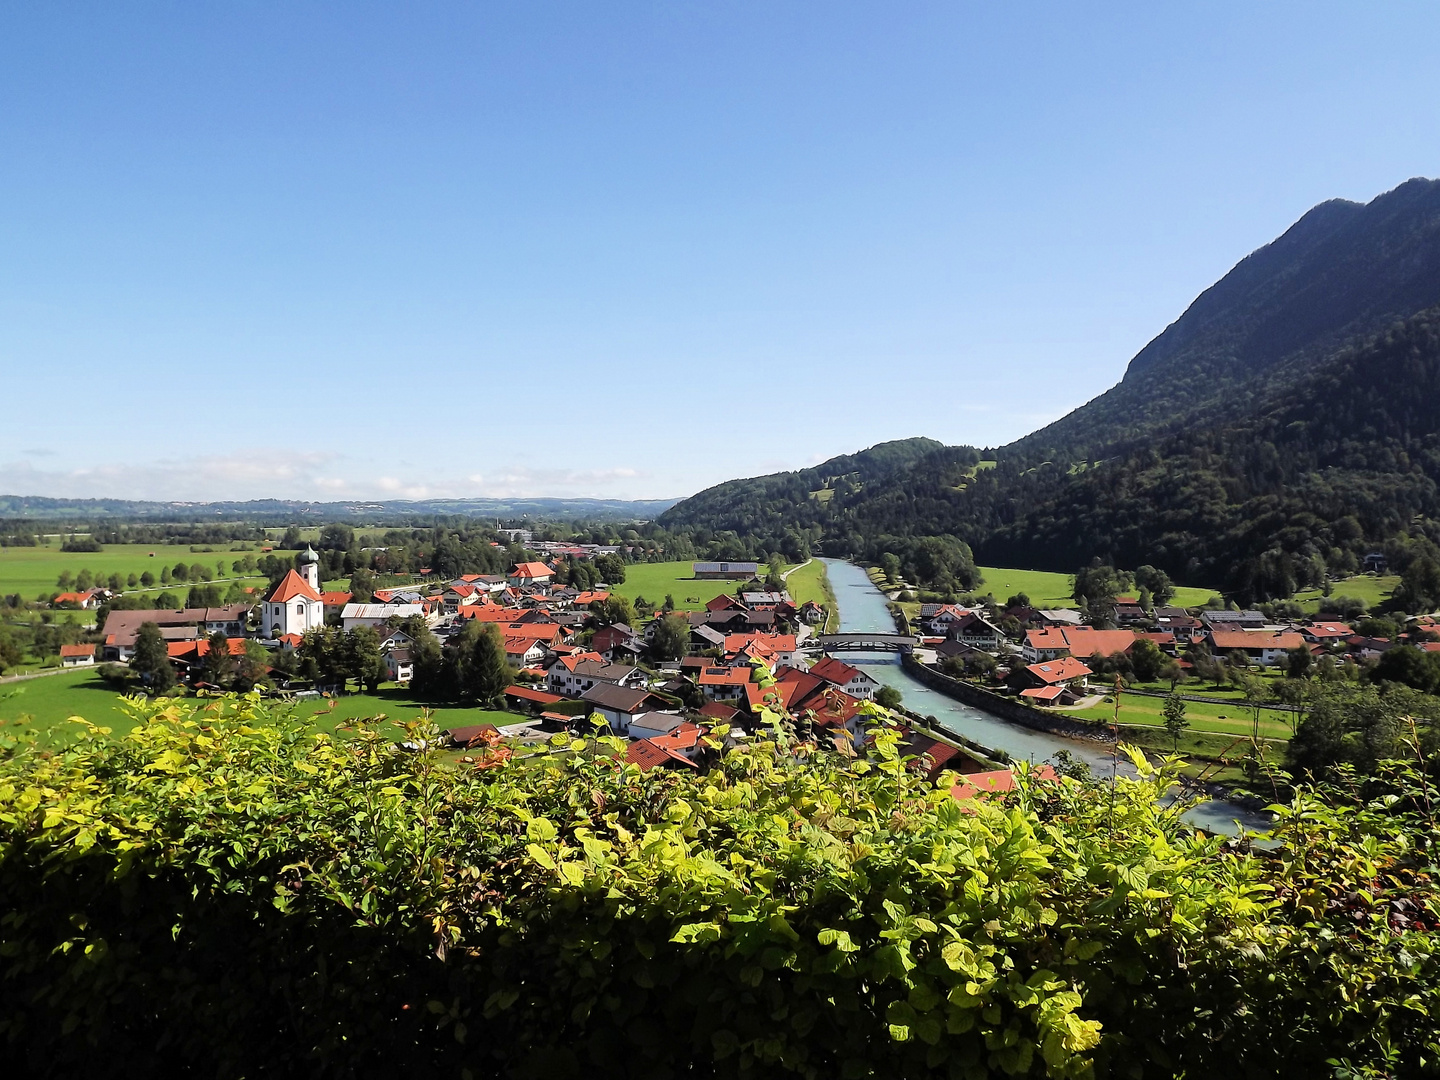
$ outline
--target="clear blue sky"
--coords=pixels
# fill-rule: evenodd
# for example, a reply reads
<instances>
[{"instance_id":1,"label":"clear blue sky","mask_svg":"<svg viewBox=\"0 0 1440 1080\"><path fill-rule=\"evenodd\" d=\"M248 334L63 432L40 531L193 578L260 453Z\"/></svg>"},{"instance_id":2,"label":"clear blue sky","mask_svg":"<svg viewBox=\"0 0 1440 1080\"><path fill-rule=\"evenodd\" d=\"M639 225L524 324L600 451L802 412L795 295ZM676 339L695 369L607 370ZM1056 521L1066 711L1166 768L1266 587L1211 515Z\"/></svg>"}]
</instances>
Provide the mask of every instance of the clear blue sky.
<instances>
[{"instance_id":1,"label":"clear blue sky","mask_svg":"<svg viewBox=\"0 0 1440 1080\"><path fill-rule=\"evenodd\" d=\"M1432 3L996 4L389 3L8 4L0 29L0 493L193 498L535 494L658 497L685 494L725 478L805 465L885 439L923 434L957 443L1000 445L1079 405L1119 379L1129 358L1229 267L1326 197L1366 200L1414 175L1440 175L1440 8Z\"/></svg>"}]
</instances>

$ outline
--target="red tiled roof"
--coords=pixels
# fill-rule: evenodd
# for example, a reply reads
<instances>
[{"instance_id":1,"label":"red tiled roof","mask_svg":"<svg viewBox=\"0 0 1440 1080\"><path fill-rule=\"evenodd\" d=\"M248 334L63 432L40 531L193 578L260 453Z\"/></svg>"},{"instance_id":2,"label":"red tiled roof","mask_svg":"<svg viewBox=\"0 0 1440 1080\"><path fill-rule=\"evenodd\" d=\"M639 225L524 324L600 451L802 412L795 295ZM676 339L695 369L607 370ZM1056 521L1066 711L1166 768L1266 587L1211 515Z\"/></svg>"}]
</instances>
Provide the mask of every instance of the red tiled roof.
<instances>
[{"instance_id":1,"label":"red tiled roof","mask_svg":"<svg viewBox=\"0 0 1440 1080\"><path fill-rule=\"evenodd\" d=\"M1064 627L1059 630L1064 637L1071 656L1080 659L1098 655L1109 655L1128 652L1136 640L1135 632L1128 630L1098 630L1088 627Z\"/></svg>"},{"instance_id":2,"label":"red tiled roof","mask_svg":"<svg viewBox=\"0 0 1440 1080\"><path fill-rule=\"evenodd\" d=\"M542 562L527 562L516 564L510 576L525 579L535 579L552 577L554 573L549 566Z\"/></svg>"},{"instance_id":3,"label":"red tiled roof","mask_svg":"<svg viewBox=\"0 0 1440 1080\"><path fill-rule=\"evenodd\" d=\"M861 711L864 703L831 685L826 684L820 689L799 702L792 707L792 712L810 714L814 723L823 726L843 726Z\"/></svg>"},{"instance_id":4,"label":"red tiled roof","mask_svg":"<svg viewBox=\"0 0 1440 1080\"><path fill-rule=\"evenodd\" d=\"M74 645L60 645L60 657L80 657L93 655L96 647L92 644L76 644Z\"/></svg>"},{"instance_id":5,"label":"red tiled roof","mask_svg":"<svg viewBox=\"0 0 1440 1080\"><path fill-rule=\"evenodd\" d=\"M739 711L733 707L720 702L708 702L698 710L700 715L710 719L727 722L735 718Z\"/></svg>"},{"instance_id":6,"label":"red tiled roof","mask_svg":"<svg viewBox=\"0 0 1440 1080\"><path fill-rule=\"evenodd\" d=\"M516 685L512 685L504 691L506 696L534 702L543 705L552 705L563 700L560 696L544 692L533 688Z\"/></svg>"},{"instance_id":7,"label":"red tiled roof","mask_svg":"<svg viewBox=\"0 0 1440 1080\"><path fill-rule=\"evenodd\" d=\"M1044 629L1031 629L1026 632L1026 641L1031 648L1041 650L1064 650L1069 648L1061 628L1046 628Z\"/></svg>"},{"instance_id":8,"label":"red tiled roof","mask_svg":"<svg viewBox=\"0 0 1440 1080\"><path fill-rule=\"evenodd\" d=\"M1065 691L1063 687L1057 685L1026 689L1021 691L1020 695L1040 700L1054 700L1060 697Z\"/></svg>"},{"instance_id":9,"label":"red tiled roof","mask_svg":"<svg viewBox=\"0 0 1440 1080\"><path fill-rule=\"evenodd\" d=\"M1065 682L1093 674L1090 668L1073 657L1061 657L1056 659L1029 665L1025 669L1046 684L1053 684Z\"/></svg>"},{"instance_id":10,"label":"red tiled roof","mask_svg":"<svg viewBox=\"0 0 1440 1080\"><path fill-rule=\"evenodd\" d=\"M292 568L279 583L266 599L267 603L277 603L286 602L297 597L319 602L322 596L296 571Z\"/></svg>"},{"instance_id":11,"label":"red tiled roof","mask_svg":"<svg viewBox=\"0 0 1440 1080\"><path fill-rule=\"evenodd\" d=\"M1287 650L1306 647L1307 644L1300 633L1290 632L1269 633L1258 631L1230 630L1215 630L1210 633L1212 648L1228 650L1233 649L1282 649Z\"/></svg>"},{"instance_id":12,"label":"red tiled roof","mask_svg":"<svg viewBox=\"0 0 1440 1080\"><path fill-rule=\"evenodd\" d=\"M640 739L631 742L627 748L626 762L637 765L642 771L648 771L656 766L673 761L694 768L695 764L682 754L660 745L649 739Z\"/></svg>"},{"instance_id":13,"label":"red tiled roof","mask_svg":"<svg viewBox=\"0 0 1440 1080\"><path fill-rule=\"evenodd\" d=\"M747 665L738 667L711 667L703 669L699 677L699 685L727 685L740 686L750 683L752 671Z\"/></svg>"},{"instance_id":14,"label":"red tiled roof","mask_svg":"<svg viewBox=\"0 0 1440 1080\"><path fill-rule=\"evenodd\" d=\"M810 673L826 681L839 686L847 685L850 681L860 674L859 670L837 659L827 656L822 659L810 668Z\"/></svg>"},{"instance_id":15,"label":"red tiled roof","mask_svg":"<svg viewBox=\"0 0 1440 1080\"><path fill-rule=\"evenodd\" d=\"M990 794L1012 791L1016 786L1016 774L1011 770L1006 769L964 775L951 790L952 796L958 800L963 800ZM1052 768L1045 764L1031 772L1039 780L1056 780L1057 776Z\"/></svg>"},{"instance_id":16,"label":"red tiled roof","mask_svg":"<svg viewBox=\"0 0 1440 1080\"><path fill-rule=\"evenodd\" d=\"M353 595L352 593L343 591L328 591L320 593L320 597L323 603L327 606L343 606L351 602Z\"/></svg>"}]
</instances>

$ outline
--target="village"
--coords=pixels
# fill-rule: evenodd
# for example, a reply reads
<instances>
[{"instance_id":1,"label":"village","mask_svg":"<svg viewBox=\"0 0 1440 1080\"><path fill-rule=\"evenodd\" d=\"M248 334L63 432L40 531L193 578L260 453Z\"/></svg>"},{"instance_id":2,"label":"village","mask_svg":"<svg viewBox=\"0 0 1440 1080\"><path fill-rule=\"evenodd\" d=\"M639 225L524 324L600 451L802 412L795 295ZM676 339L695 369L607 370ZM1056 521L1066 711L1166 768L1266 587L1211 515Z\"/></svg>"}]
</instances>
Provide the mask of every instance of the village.
<instances>
[{"instance_id":1,"label":"village","mask_svg":"<svg viewBox=\"0 0 1440 1080\"><path fill-rule=\"evenodd\" d=\"M868 701L898 708L900 695L845 658L873 648L905 654L905 664L948 678L942 692L972 687L984 693L983 708L1006 702L1022 722L1091 708L1128 681L1171 683L1303 666L1371 663L1402 641L1363 635L1341 620L1274 621L1259 611L1150 605L1125 595L1087 617L1072 608L1035 609L1019 596L1006 605L925 603L910 620L898 608L894 635L825 635L831 612L813 599L799 604L756 562L694 562L693 579L725 582L726 591L689 611L671 605L635 612L632 624L617 617L605 584L583 589L557 580L566 561L615 555L615 548L534 543L522 529L506 537L538 556L499 575L464 574L451 580L377 589L361 603L349 592L322 589L319 554L307 547L275 586L255 600L209 608L109 611L99 643L62 646L62 666L129 665L147 624L161 637L176 682L195 691L218 691L208 653L223 639L231 658L263 656L269 692L286 701L345 693L345 680L327 682L297 672L294 658L319 631L374 631L385 682L407 687L415 676L415 639L428 631L443 648L474 623L495 628L511 675L502 703L513 723L454 724L447 732L452 748L478 752L481 765L506 759L515 747L563 732L585 732L597 721L628 741L628 758L642 768L704 768L707 732L722 726L729 741L753 736L771 709L797 718L807 738L837 739L863 752ZM905 711L907 752L921 769L998 774L994 762ZM56 606L88 606L105 600L100 592L57 595ZM1440 651L1428 627L1416 624L1407 640L1427 652Z\"/></svg>"}]
</instances>

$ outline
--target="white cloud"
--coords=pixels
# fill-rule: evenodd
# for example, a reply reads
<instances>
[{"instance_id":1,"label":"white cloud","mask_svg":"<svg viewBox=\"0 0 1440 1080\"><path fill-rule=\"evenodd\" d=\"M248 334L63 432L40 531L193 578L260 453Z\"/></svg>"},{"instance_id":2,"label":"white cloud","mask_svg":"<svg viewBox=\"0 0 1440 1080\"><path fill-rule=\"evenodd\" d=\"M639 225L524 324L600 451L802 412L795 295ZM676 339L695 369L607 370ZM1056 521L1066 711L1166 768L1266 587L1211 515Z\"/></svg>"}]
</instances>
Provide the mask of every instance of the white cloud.
<instances>
[{"instance_id":1,"label":"white cloud","mask_svg":"<svg viewBox=\"0 0 1440 1080\"><path fill-rule=\"evenodd\" d=\"M415 499L485 497L577 497L632 498L660 497L644 490L655 477L643 470L628 466L584 470L505 465L460 477L419 477L411 475L365 475L361 464L337 454L288 452L282 456L263 454L209 455L186 460L164 459L144 464L110 464L69 468L39 468L25 459L0 464L0 494L70 498L112 498L196 501L248 500L269 498L326 501L349 498Z\"/></svg>"}]
</instances>

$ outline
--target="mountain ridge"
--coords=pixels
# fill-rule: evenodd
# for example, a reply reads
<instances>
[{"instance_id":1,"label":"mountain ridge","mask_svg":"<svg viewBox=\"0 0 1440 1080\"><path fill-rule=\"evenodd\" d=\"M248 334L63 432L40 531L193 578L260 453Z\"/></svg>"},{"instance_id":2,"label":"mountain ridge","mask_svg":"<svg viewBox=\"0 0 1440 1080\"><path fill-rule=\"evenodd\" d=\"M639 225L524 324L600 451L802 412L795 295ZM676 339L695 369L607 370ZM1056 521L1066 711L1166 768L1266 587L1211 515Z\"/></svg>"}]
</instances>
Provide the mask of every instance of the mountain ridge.
<instances>
[{"instance_id":1,"label":"mountain ridge","mask_svg":"<svg viewBox=\"0 0 1440 1080\"><path fill-rule=\"evenodd\" d=\"M801 528L832 552L872 558L926 536L958 538L990 563L1072 571L1093 556L1131 567L1149 561L1194 584L1221 584L1243 599L1277 596L1354 569L1368 547L1383 547L1402 568L1417 549L1440 542L1440 393L1440 180L1414 179L1364 204L1332 199L1311 209L1281 235L1244 258L1135 355L1119 383L1066 416L993 452L994 467L982 469L974 447L940 447L863 490L841 489L823 504L798 499L782 474L758 486L735 480L696 494L660 516L662 526L757 530L774 541L778 525Z\"/></svg>"}]
</instances>

